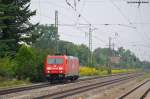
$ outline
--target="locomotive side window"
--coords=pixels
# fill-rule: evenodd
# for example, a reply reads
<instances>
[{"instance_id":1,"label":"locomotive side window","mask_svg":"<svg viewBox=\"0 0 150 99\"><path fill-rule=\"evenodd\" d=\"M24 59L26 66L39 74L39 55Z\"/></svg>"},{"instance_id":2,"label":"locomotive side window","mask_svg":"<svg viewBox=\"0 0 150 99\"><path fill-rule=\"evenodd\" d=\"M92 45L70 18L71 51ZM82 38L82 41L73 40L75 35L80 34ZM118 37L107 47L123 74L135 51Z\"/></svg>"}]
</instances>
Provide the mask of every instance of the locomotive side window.
<instances>
[{"instance_id":1,"label":"locomotive side window","mask_svg":"<svg viewBox=\"0 0 150 99\"><path fill-rule=\"evenodd\" d=\"M62 58L48 58L48 64L63 64L64 63L64 59Z\"/></svg>"}]
</instances>

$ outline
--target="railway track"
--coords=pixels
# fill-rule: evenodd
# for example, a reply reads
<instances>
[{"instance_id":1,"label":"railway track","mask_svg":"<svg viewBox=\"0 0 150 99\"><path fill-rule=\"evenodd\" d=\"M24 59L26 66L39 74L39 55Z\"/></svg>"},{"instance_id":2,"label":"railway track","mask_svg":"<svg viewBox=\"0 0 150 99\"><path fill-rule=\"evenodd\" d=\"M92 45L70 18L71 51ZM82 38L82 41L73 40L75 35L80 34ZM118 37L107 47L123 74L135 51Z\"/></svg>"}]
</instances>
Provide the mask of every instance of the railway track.
<instances>
[{"instance_id":1,"label":"railway track","mask_svg":"<svg viewBox=\"0 0 150 99\"><path fill-rule=\"evenodd\" d=\"M145 99L150 92L150 87L141 97L140 99Z\"/></svg>"},{"instance_id":2,"label":"railway track","mask_svg":"<svg viewBox=\"0 0 150 99\"><path fill-rule=\"evenodd\" d=\"M8 89L2 90L0 90L0 95L4 95L18 92L32 90L33 89L37 89L47 87L58 85L58 84L42 83L44 84L42 84L34 85L22 87ZM90 80L94 79L103 78L115 76L125 75L128 74L133 74L131 73L125 73L121 74L117 74L106 76L99 76L86 78L77 80L78 81L72 82L74 83L82 81Z\"/></svg>"},{"instance_id":3,"label":"railway track","mask_svg":"<svg viewBox=\"0 0 150 99\"><path fill-rule=\"evenodd\" d=\"M50 86L50 84L48 83L43 83L45 84L34 85L22 87L14 88L10 89L0 90L0 95L3 95L12 93L21 92L22 91L36 89Z\"/></svg>"},{"instance_id":4,"label":"railway track","mask_svg":"<svg viewBox=\"0 0 150 99\"><path fill-rule=\"evenodd\" d=\"M118 98L119 99L145 99L145 98L150 91L150 80L146 80L146 81L132 89L123 95Z\"/></svg>"},{"instance_id":5,"label":"railway track","mask_svg":"<svg viewBox=\"0 0 150 99\"><path fill-rule=\"evenodd\" d=\"M136 75L132 75L128 76L115 79L111 80L104 81L102 82L98 82L93 84L82 86L75 88L70 89L61 91L54 93L38 97L34 98L35 99L43 99L47 98L54 99L60 99L74 95L87 91L97 88L99 88L105 86L110 85L124 81L131 79L132 79L141 75L142 74L134 74Z\"/></svg>"}]
</instances>

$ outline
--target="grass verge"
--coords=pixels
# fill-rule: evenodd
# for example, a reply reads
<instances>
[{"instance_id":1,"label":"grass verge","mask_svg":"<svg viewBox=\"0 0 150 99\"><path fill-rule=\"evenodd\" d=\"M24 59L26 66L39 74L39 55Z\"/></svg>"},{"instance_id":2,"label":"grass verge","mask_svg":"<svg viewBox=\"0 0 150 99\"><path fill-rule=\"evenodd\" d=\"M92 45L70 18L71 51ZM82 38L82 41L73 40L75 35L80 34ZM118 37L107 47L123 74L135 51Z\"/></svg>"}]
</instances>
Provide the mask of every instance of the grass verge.
<instances>
[{"instance_id":1,"label":"grass verge","mask_svg":"<svg viewBox=\"0 0 150 99\"><path fill-rule=\"evenodd\" d=\"M5 89L17 87L29 85L31 84L29 81L21 80L12 79L14 80L8 80L4 78L0 77L0 89Z\"/></svg>"}]
</instances>

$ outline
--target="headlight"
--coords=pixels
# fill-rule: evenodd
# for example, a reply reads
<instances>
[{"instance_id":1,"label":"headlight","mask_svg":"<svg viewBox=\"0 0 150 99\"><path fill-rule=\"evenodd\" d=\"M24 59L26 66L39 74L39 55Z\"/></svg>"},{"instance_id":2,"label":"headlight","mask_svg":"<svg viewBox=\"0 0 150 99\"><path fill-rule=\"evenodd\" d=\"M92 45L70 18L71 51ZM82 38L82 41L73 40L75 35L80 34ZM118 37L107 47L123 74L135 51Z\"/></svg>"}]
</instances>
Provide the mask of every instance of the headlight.
<instances>
[{"instance_id":1,"label":"headlight","mask_svg":"<svg viewBox=\"0 0 150 99\"><path fill-rule=\"evenodd\" d=\"M47 70L51 70L51 67L47 67Z\"/></svg>"},{"instance_id":2,"label":"headlight","mask_svg":"<svg viewBox=\"0 0 150 99\"><path fill-rule=\"evenodd\" d=\"M63 70L63 68L61 67L59 67L59 70Z\"/></svg>"}]
</instances>

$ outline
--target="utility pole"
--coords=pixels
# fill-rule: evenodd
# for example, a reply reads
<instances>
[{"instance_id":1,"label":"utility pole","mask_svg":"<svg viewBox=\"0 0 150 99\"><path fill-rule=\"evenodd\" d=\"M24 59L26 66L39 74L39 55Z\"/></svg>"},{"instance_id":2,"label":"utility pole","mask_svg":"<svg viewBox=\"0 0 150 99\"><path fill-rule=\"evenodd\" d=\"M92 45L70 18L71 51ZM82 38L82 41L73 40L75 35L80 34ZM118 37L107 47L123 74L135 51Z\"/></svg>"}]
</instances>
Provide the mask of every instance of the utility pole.
<instances>
[{"instance_id":1,"label":"utility pole","mask_svg":"<svg viewBox=\"0 0 150 99\"><path fill-rule=\"evenodd\" d=\"M111 47L111 42L112 38L110 36L109 38L109 47L108 58L108 62L107 66L108 70L108 74L111 74L112 73L111 66L111 54L112 56Z\"/></svg>"},{"instance_id":2,"label":"utility pole","mask_svg":"<svg viewBox=\"0 0 150 99\"><path fill-rule=\"evenodd\" d=\"M112 52L113 50L112 56L116 56L115 49L114 50L115 46L115 43L113 41L112 46Z\"/></svg>"},{"instance_id":3,"label":"utility pole","mask_svg":"<svg viewBox=\"0 0 150 99\"><path fill-rule=\"evenodd\" d=\"M92 33L91 24L89 24L89 51L90 49L89 56L89 66L92 65L93 62L92 59L93 61L92 56Z\"/></svg>"},{"instance_id":4,"label":"utility pole","mask_svg":"<svg viewBox=\"0 0 150 99\"><path fill-rule=\"evenodd\" d=\"M56 39L56 50L55 48L57 54L58 52L59 45L58 36L58 11L56 9L55 14L55 23L56 35L57 36Z\"/></svg>"}]
</instances>

